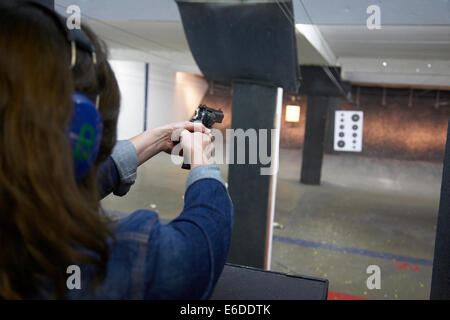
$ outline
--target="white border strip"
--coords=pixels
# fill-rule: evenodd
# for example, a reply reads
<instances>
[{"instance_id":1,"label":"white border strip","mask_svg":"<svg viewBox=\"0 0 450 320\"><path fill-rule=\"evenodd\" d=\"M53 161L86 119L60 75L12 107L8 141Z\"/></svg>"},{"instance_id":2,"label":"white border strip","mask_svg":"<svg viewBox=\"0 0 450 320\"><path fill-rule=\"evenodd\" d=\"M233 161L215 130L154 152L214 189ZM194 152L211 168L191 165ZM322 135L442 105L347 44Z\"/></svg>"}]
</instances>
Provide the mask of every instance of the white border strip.
<instances>
[{"instance_id":1,"label":"white border strip","mask_svg":"<svg viewBox=\"0 0 450 320\"><path fill-rule=\"evenodd\" d=\"M282 111L283 93L283 88L277 88L277 95L276 110L274 122L275 136L273 141L272 139L271 157L272 161L271 165L272 169L271 185L270 194L270 204L268 222L268 226L266 244L267 244L265 262L265 270L271 270L271 264L273 233L273 228L275 211L276 195L277 177L279 165L279 151L281 116Z\"/></svg>"}]
</instances>

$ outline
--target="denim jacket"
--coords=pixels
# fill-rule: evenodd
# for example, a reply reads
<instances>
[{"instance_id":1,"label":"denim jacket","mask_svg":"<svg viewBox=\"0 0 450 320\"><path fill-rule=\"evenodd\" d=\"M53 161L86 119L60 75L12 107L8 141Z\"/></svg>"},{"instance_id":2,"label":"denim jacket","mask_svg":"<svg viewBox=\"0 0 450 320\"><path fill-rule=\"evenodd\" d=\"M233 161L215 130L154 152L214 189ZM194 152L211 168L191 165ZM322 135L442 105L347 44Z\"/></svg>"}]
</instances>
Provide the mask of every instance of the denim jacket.
<instances>
[{"instance_id":1,"label":"denim jacket","mask_svg":"<svg viewBox=\"0 0 450 320\"><path fill-rule=\"evenodd\" d=\"M91 266L81 266L81 289L68 290L67 299L207 299L211 294L215 284L223 269L229 249L233 218L233 206L218 166L200 166L190 171L186 184L184 208L179 217L166 224L161 224L156 213L148 210L139 210L115 221L114 238L110 240L110 256L104 281L94 288L90 287L93 271ZM110 157L103 165L98 175L103 197L112 191L117 195L124 195L129 189L136 179L137 159L136 151L129 141L119 141Z\"/></svg>"}]
</instances>

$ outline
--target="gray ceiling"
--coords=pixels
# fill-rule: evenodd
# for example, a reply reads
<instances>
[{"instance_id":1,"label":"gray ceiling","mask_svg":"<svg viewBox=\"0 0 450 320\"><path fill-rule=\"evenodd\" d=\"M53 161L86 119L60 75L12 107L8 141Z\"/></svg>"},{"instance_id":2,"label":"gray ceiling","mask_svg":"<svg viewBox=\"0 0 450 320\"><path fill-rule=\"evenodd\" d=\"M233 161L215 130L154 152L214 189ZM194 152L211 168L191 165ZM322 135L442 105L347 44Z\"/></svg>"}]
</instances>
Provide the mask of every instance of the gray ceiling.
<instances>
[{"instance_id":1,"label":"gray ceiling","mask_svg":"<svg viewBox=\"0 0 450 320\"><path fill-rule=\"evenodd\" d=\"M359 57L382 58L417 59L445 60L450 58L450 26L438 25L434 26L428 25L416 25L412 26L394 25L383 26L381 30L369 30L364 26L320 25L319 29L335 55L339 57Z\"/></svg>"},{"instance_id":2,"label":"gray ceiling","mask_svg":"<svg viewBox=\"0 0 450 320\"><path fill-rule=\"evenodd\" d=\"M391 82L445 87L450 85L450 0L310 0L293 0L295 23L308 25L313 27L310 34L298 32L297 39L299 61L303 64L341 65L343 72L343 76L352 81L367 82ZM184 33L175 0L55 0L57 10L63 13L68 5L75 4L80 6L83 17L108 44L112 50L114 58L146 60L151 62L175 65L179 65L182 71L199 72L191 55ZM366 27L367 7L373 4L380 5L382 30L370 30ZM389 59L389 66L381 67L382 62Z\"/></svg>"}]
</instances>

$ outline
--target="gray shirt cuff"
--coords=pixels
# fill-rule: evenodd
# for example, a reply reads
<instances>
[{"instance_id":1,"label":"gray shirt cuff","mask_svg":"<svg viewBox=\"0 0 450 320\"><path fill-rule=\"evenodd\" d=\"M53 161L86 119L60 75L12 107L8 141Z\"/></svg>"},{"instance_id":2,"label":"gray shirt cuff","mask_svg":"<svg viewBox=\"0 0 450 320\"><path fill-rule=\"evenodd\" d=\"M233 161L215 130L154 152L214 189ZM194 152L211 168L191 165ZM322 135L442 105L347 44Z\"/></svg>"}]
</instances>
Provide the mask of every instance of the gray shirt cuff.
<instances>
[{"instance_id":1,"label":"gray shirt cuff","mask_svg":"<svg viewBox=\"0 0 450 320\"><path fill-rule=\"evenodd\" d=\"M227 186L222 177L219 167L215 165L209 165L207 166L198 166L191 170L188 176L186 183L185 191L187 191L190 186L194 183L200 180L205 179L214 179L220 182L226 188L228 187Z\"/></svg>"},{"instance_id":2,"label":"gray shirt cuff","mask_svg":"<svg viewBox=\"0 0 450 320\"><path fill-rule=\"evenodd\" d=\"M116 166L119 173L120 179L120 184L114 191L114 195L122 196L126 194L134 183L137 177L138 157L137 152L134 146L130 141L126 140L122 140L117 142L112 152L111 156Z\"/></svg>"}]
</instances>

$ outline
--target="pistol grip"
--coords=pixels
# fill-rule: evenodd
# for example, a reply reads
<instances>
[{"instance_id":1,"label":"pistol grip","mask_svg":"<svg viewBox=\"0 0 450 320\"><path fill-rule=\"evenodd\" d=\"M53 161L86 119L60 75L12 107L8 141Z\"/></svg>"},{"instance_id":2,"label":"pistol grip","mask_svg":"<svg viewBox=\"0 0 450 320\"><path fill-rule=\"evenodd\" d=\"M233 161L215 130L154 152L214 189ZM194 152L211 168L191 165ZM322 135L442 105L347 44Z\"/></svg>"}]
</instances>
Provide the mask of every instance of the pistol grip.
<instances>
[{"instance_id":1,"label":"pistol grip","mask_svg":"<svg viewBox=\"0 0 450 320\"><path fill-rule=\"evenodd\" d=\"M189 164L185 164L184 161L181 167L183 169L185 169L190 170L191 169L191 165Z\"/></svg>"},{"instance_id":2,"label":"pistol grip","mask_svg":"<svg viewBox=\"0 0 450 320\"><path fill-rule=\"evenodd\" d=\"M181 167L183 169L189 170L191 169L191 165L189 164L185 164L184 161ZM198 122L202 123L202 120L191 120L189 121L196 123L200 123Z\"/></svg>"}]
</instances>

